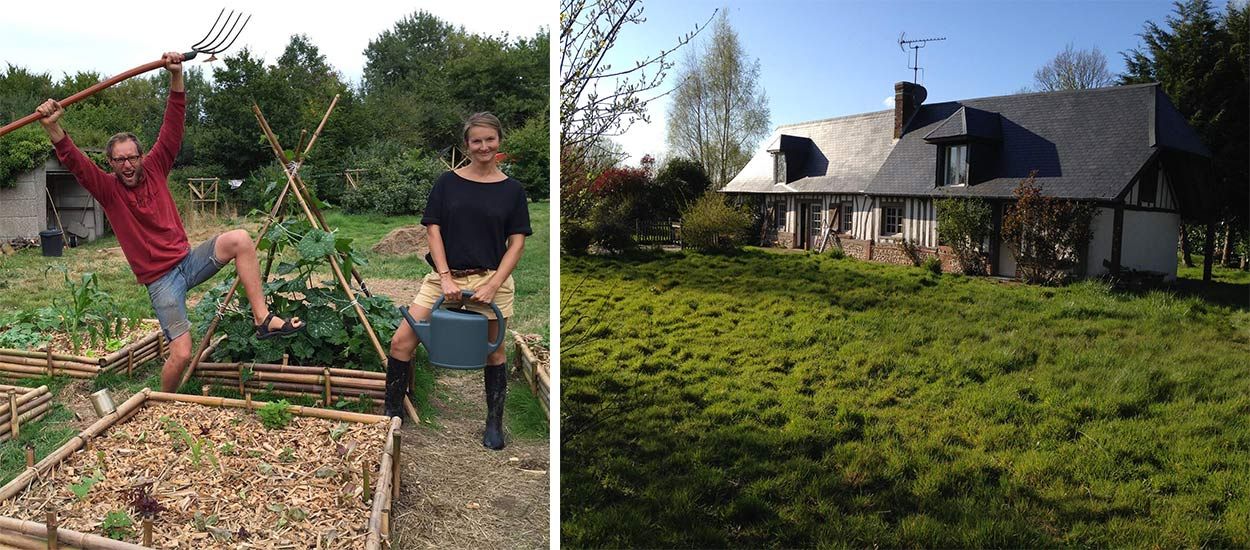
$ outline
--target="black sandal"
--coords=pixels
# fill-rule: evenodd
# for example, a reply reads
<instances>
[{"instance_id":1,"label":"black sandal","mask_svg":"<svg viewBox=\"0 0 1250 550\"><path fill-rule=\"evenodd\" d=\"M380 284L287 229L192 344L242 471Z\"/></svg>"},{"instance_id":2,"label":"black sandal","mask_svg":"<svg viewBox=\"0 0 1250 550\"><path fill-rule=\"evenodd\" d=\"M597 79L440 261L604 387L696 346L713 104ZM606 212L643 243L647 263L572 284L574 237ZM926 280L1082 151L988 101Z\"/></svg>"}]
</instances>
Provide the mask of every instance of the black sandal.
<instances>
[{"instance_id":1,"label":"black sandal","mask_svg":"<svg viewBox=\"0 0 1250 550\"><path fill-rule=\"evenodd\" d=\"M271 311L261 324L255 325L257 339L263 340L275 337L287 337L305 329L308 324L302 323L298 326L294 326L290 319L284 319L283 325L277 329L269 329L269 322L277 315Z\"/></svg>"}]
</instances>

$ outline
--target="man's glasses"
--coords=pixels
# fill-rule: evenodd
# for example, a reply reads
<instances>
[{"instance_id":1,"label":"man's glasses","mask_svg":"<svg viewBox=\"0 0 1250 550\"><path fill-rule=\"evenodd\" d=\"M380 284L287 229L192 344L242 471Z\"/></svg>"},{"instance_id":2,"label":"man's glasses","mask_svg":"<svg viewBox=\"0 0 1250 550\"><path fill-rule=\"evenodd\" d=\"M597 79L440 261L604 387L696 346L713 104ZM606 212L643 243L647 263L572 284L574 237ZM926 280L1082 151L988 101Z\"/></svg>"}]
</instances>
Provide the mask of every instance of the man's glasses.
<instances>
[{"instance_id":1,"label":"man's glasses","mask_svg":"<svg viewBox=\"0 0 1250 550\"><path fill-rule=\"evenodd\" d=\"M133 165L137 165L138 161L142 158L140 155L134 155L132 156L111 158L110 160L114 163L119 165L123 165L129 162Z\"/></svg>"}]
</instances>

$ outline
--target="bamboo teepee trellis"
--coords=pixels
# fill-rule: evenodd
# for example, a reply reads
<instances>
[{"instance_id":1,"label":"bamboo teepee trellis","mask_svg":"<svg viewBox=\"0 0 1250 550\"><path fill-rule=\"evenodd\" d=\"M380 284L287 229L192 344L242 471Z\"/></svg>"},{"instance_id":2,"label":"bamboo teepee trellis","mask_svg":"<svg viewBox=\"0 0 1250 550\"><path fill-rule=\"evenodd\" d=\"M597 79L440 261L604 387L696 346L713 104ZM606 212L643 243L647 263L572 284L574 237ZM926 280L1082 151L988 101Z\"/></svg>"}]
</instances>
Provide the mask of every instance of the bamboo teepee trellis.
<instances>
[{"instance_id":1,"label":"bamboo teepee trellis","mask_svg":"<svg viewBox=\"0 0 1250 550\"><path fill-rule=\"evenodd\" d=\"M288 192L294 195L312 226L325 231L329 231L328 225L318 207L304 197L309 192L298 172L301 163L316 142L339 99L336 95L306 146L298 151L294 162L287 163L283 150L258 105L253 104L253 112L287 178L287 182L277 199L259 233L262 237L282 211ZM383 366L387 363L387 355L345 275L339 264L339 252L333 251L327 257L338 282L353 306ZM237 277L219 305L217 312L199 343L190 366L183 374L180 386L188 381L198 367L202 351L211 339L240 282ZM410 417L415 421L418 417L416 410L406 395L403 403ZM353 267L350 272L366 295L370 294L362 278ZM265 271L267 277L275 250L271 248Z\"/></svg>"}]
</instances>

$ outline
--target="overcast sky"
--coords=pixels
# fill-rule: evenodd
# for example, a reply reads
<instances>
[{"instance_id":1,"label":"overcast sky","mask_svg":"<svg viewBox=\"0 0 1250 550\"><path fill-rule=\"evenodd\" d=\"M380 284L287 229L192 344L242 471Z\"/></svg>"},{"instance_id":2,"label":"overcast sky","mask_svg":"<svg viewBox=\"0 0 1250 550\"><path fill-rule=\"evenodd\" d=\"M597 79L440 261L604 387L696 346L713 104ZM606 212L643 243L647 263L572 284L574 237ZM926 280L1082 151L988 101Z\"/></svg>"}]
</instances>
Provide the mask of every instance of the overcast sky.
<instances>
[{"instance_id":1,"label":"overcast sky","mask_svg":"<svg viewBox=\"0 0 1250 550\"><path fill-rule=\"evenodd\" d=\"M221 8L245 10L253 17L237 43L226 54L237 52L243 45L272 63L280 55L292 34L307 34L332 66L350 80L358 84L365 62L364 51L369 42L405 16L422 9L473 33L496 35L507 31L511 37L532 35L555 24L558 10L555 0L478 0L470 2L439 0L316 2L289 0L270 0L229 5L215 3L126 0L115 2L60 0L46 3L35 1L6 1L0 21L0 71L10 64L38 72L47 72L56 77L90 69L109 76L159 58L162 51L186 51L208 31ZM192 66L210 67L196 60Z\"/></svg>"}]
</instances>

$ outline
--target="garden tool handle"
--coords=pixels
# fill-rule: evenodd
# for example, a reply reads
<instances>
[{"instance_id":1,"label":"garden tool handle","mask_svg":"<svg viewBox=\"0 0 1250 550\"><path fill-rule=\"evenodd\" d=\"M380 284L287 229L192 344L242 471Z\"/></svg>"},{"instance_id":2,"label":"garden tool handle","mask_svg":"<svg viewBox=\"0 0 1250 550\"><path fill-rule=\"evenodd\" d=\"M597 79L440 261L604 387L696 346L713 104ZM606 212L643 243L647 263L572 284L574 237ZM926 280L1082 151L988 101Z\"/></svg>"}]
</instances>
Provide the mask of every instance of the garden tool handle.
<instances>
[{"instance_id":1,"label":"garden tool handle","mask_svg":"<svg viewBox=\"0 0 1250 550\"><path fill-rule=\"evenodd\" d=\"M139 66L100 82L65 99L58 101L62 107L67 107L117 83L164 66L166 62L162 59ZM40 119L41 115L35 112L0 128L0 137ZM197 52L184 53L184 61L193 59Z\"/></svg>"}]
</instances>

